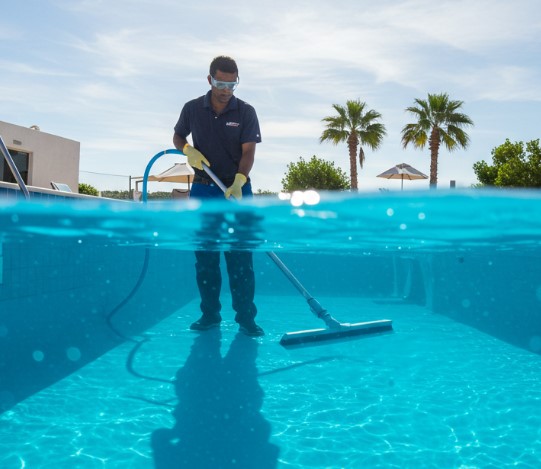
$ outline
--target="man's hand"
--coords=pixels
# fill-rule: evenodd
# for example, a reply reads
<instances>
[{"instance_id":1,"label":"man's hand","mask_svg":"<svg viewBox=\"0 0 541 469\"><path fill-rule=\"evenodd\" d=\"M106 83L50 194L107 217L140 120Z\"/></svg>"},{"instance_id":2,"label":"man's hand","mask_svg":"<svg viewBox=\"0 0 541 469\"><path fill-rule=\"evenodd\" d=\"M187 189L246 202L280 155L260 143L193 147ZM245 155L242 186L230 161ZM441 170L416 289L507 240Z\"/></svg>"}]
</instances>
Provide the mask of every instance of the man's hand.
<instances>
[{"instance_id":1,"label":"man's hand","mask_svg":"<svg viewBox=\"0 0 541 469\"><path fill-rule=\"evenodd\" d=\"M194 168L201 170L203 170L202 162L203 163L210 167L210 164L203 154L187 143L183 148L183 152L187 157L188 164Z\"/></svg>"},{"instance_id":2,"label":"man's hand","mask_svg":"<svg viewBox=\"0 0 541 469\"><path fill-rule=\"evenodd\" d=\"M232 196L237 200L242 200L242 188L247 181L247 177L240 173L236 173L233 184L226 190L225 194L225 198L228 199Z\"/></svg>"}]
</instances>

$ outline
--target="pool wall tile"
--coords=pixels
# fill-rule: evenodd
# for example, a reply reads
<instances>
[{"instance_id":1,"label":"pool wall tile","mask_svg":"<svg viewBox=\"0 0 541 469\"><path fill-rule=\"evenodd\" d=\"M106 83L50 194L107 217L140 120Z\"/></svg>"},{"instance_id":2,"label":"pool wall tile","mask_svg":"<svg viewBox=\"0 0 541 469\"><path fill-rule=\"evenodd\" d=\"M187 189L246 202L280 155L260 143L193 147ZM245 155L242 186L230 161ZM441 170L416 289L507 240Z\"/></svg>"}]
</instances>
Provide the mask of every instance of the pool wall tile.
<instances>
[{"instance_id":1,"label":"pool wall tile","mask_svg":"<svg viewBox=\"0 0 541 469\"><path fill-rule=\"evenodd\" d=\"M76 240L55 239L38 239L23 241L3 241L3 281L0 285L0 409L5 410L21 400L71 373L123 341L108 325L108 316L116 330L126 337L139 334L191 301L197 293L193 272L193 252L148 250L144 248L126 248L93 244L78 244ZM81 358L74 362L66 354L66 350L74 347L81 352ZM149 263L145 269L146 255Z\"/></svg>"},{"instance_id":2,"label":"pool wall tile","mask_svg":"<svg viewBox=\"0 0 541 469\"><path fill-rule=\"evenodd\" d=\"M434 298L433 311L474 327L484 332L521 347L537 353L541 353L541 263L535 261L535 256L519 255L515 252L496 251L482 254L466 253L455 254L451 253L433 255L433 266Z\"/></svg>"}]
</instances>

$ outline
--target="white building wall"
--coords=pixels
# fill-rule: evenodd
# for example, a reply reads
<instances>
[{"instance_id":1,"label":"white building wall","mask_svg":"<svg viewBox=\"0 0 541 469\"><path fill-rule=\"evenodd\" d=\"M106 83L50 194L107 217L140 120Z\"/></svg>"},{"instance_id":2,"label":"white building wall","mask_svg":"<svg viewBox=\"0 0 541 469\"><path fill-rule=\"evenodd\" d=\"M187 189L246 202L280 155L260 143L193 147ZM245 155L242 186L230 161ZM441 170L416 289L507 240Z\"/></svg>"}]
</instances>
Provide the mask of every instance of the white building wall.
<instances>
[{"instance_id":1,"label":"white building wall","mask_svg":"<svg viewBox=\"0 0 541 469\"><path fill-rule=\"evenodd\" d=\"M51 189L51 181L68 184L73 192L78 192L80 153L80 143L76 141L32 129L0 121L0 135L9 150L16 150L29 153L29 160L28 185Z\"/></svg>"}]
</instances>

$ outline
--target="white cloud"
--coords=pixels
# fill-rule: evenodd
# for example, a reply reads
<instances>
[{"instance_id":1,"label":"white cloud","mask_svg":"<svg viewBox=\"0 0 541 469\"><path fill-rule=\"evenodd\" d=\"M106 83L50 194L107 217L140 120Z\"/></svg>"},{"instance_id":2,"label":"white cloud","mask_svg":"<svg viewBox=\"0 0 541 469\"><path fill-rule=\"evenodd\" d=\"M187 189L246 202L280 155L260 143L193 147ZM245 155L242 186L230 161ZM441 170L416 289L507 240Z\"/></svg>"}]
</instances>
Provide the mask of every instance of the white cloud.
<instances>
[{"instance_id":1,"label":"white cloud","mask_svg":"<svg viewBox=\"0 0 541 469\"><path fill-rule=\"evenodd\" d=\"M113 168L139 174L151 155L171 144L172 129L184 102L204 93L208 87L205 81L211 57L224 53L234 56L239 63L241 82L237 95L255 106L261 122L263 142L258 148L254 179L263 189L279 182L289 161L315 154L334 161L348 171L346 146L319 145L323 117L333 113L331 104L359 98L381 113L389 134L380 152L367 154L367 167L361 174L362 184L381 184L374 175L411 156L413 164L427 160L424 152L404 153L400 146L400 129L409 120L403 109L428 92L449 92L453 99L465 100L465 113L471 113L477 125L472 133L471 157L446 159L443 155L442 178L458 169L471 177L471 160L485 158L506 134L526 139L534 127L520 122L518 106L529 103L526 122L535 122L532 102L541 100L539 66L535 58L540 52L540 5L537 1L393 0L368 1L335 0L330 7L329 1L233 0L225 3L212 0L199 4L165 0L142 1L54 0L55 21L29 25L13 16L9 32L18 34L18 41L9 41L9 53L3 57L2 67L8 70L0 76L0 94L4 119L28 125L36 123L51 132L82 141L82 165L87 169ZM39 25L42 43L30 42L30 32Z\"/></svg>"},{"instance_id":2,"label":"white cloud","mask_svg":"<svg viewBox=\"0 0 541 469\"><path fill-rule=\"evenodd\" d=\"M496 67L478 72L477 77L472 77L473 83L470 85L478 89L478 99L501 101L523 100L526 101L541 101L541 82L539 73L525 67L521 67L512 65Z\"/></svg>"},{"instance_id":3,"label":"white cloud","mask_svg":"<svg viewBox=\"0 0 541 469\"><path fill-rule=\"evenodd\" d=\"M74 74L68 71L56 68L37 66L33 64L18 61L0 60L0 67L3 71L4 74L9 74L26 77L40 76L49 77L67 77L74 76Z\"/></svg>"},{"instance_id":4,"label":"white cloud","mask_svg":"<svg viewBox=\"0 0 541 469\"><path fill-rule=\"evenodd\" d=\"M322 130L321 126L318 120L291 120L283 119L278 121L266 120L261 123L262 134L264 135L266 139L287 138L293 138L297 139L306 138L312 138L316 135L320 134Z\"/></svg>"},{"instance_id":5,"label":"white cloud","mask_svg":"<svg viewBox=\"0 0 541 469\"><path fill-rule=\"evenodd\" d=\"M428 0L409 0L391 5L382 10L381 17L375 17L376 20L382 19L391 27L397 27L407 32L420 43L425 43L430 40L446 44L452 47L468 51L484 51L511 42L518 43L538 38L541 24L530 20L540 14L540 4L534 0L518 0L511 2L504 0L446 0L435 2Z\"/></svg>"}]
</instances>

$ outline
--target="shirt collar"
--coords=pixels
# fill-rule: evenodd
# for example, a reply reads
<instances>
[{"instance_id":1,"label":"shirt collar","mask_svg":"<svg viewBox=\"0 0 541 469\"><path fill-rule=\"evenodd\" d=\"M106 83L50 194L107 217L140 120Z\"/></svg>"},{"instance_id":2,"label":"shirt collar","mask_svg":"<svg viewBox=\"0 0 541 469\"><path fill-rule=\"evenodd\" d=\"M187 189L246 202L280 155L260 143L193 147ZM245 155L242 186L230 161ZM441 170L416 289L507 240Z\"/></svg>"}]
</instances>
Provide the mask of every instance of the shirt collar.
<instances>
[{"instance_id":1,"label":"shirt collar","mask_svg":"<svg viewBox=\"0 0 541 469\"><path fill-rule=\"evenodd\" d=\"M227 105L222 114L228 112L229 110L233 110L238 108L238 104L237 99L235 95L233 95L229 101ZM204 107L207 108L211 108L211 91L210 89L204 97Z\"/></svg>"}]
</instances>

